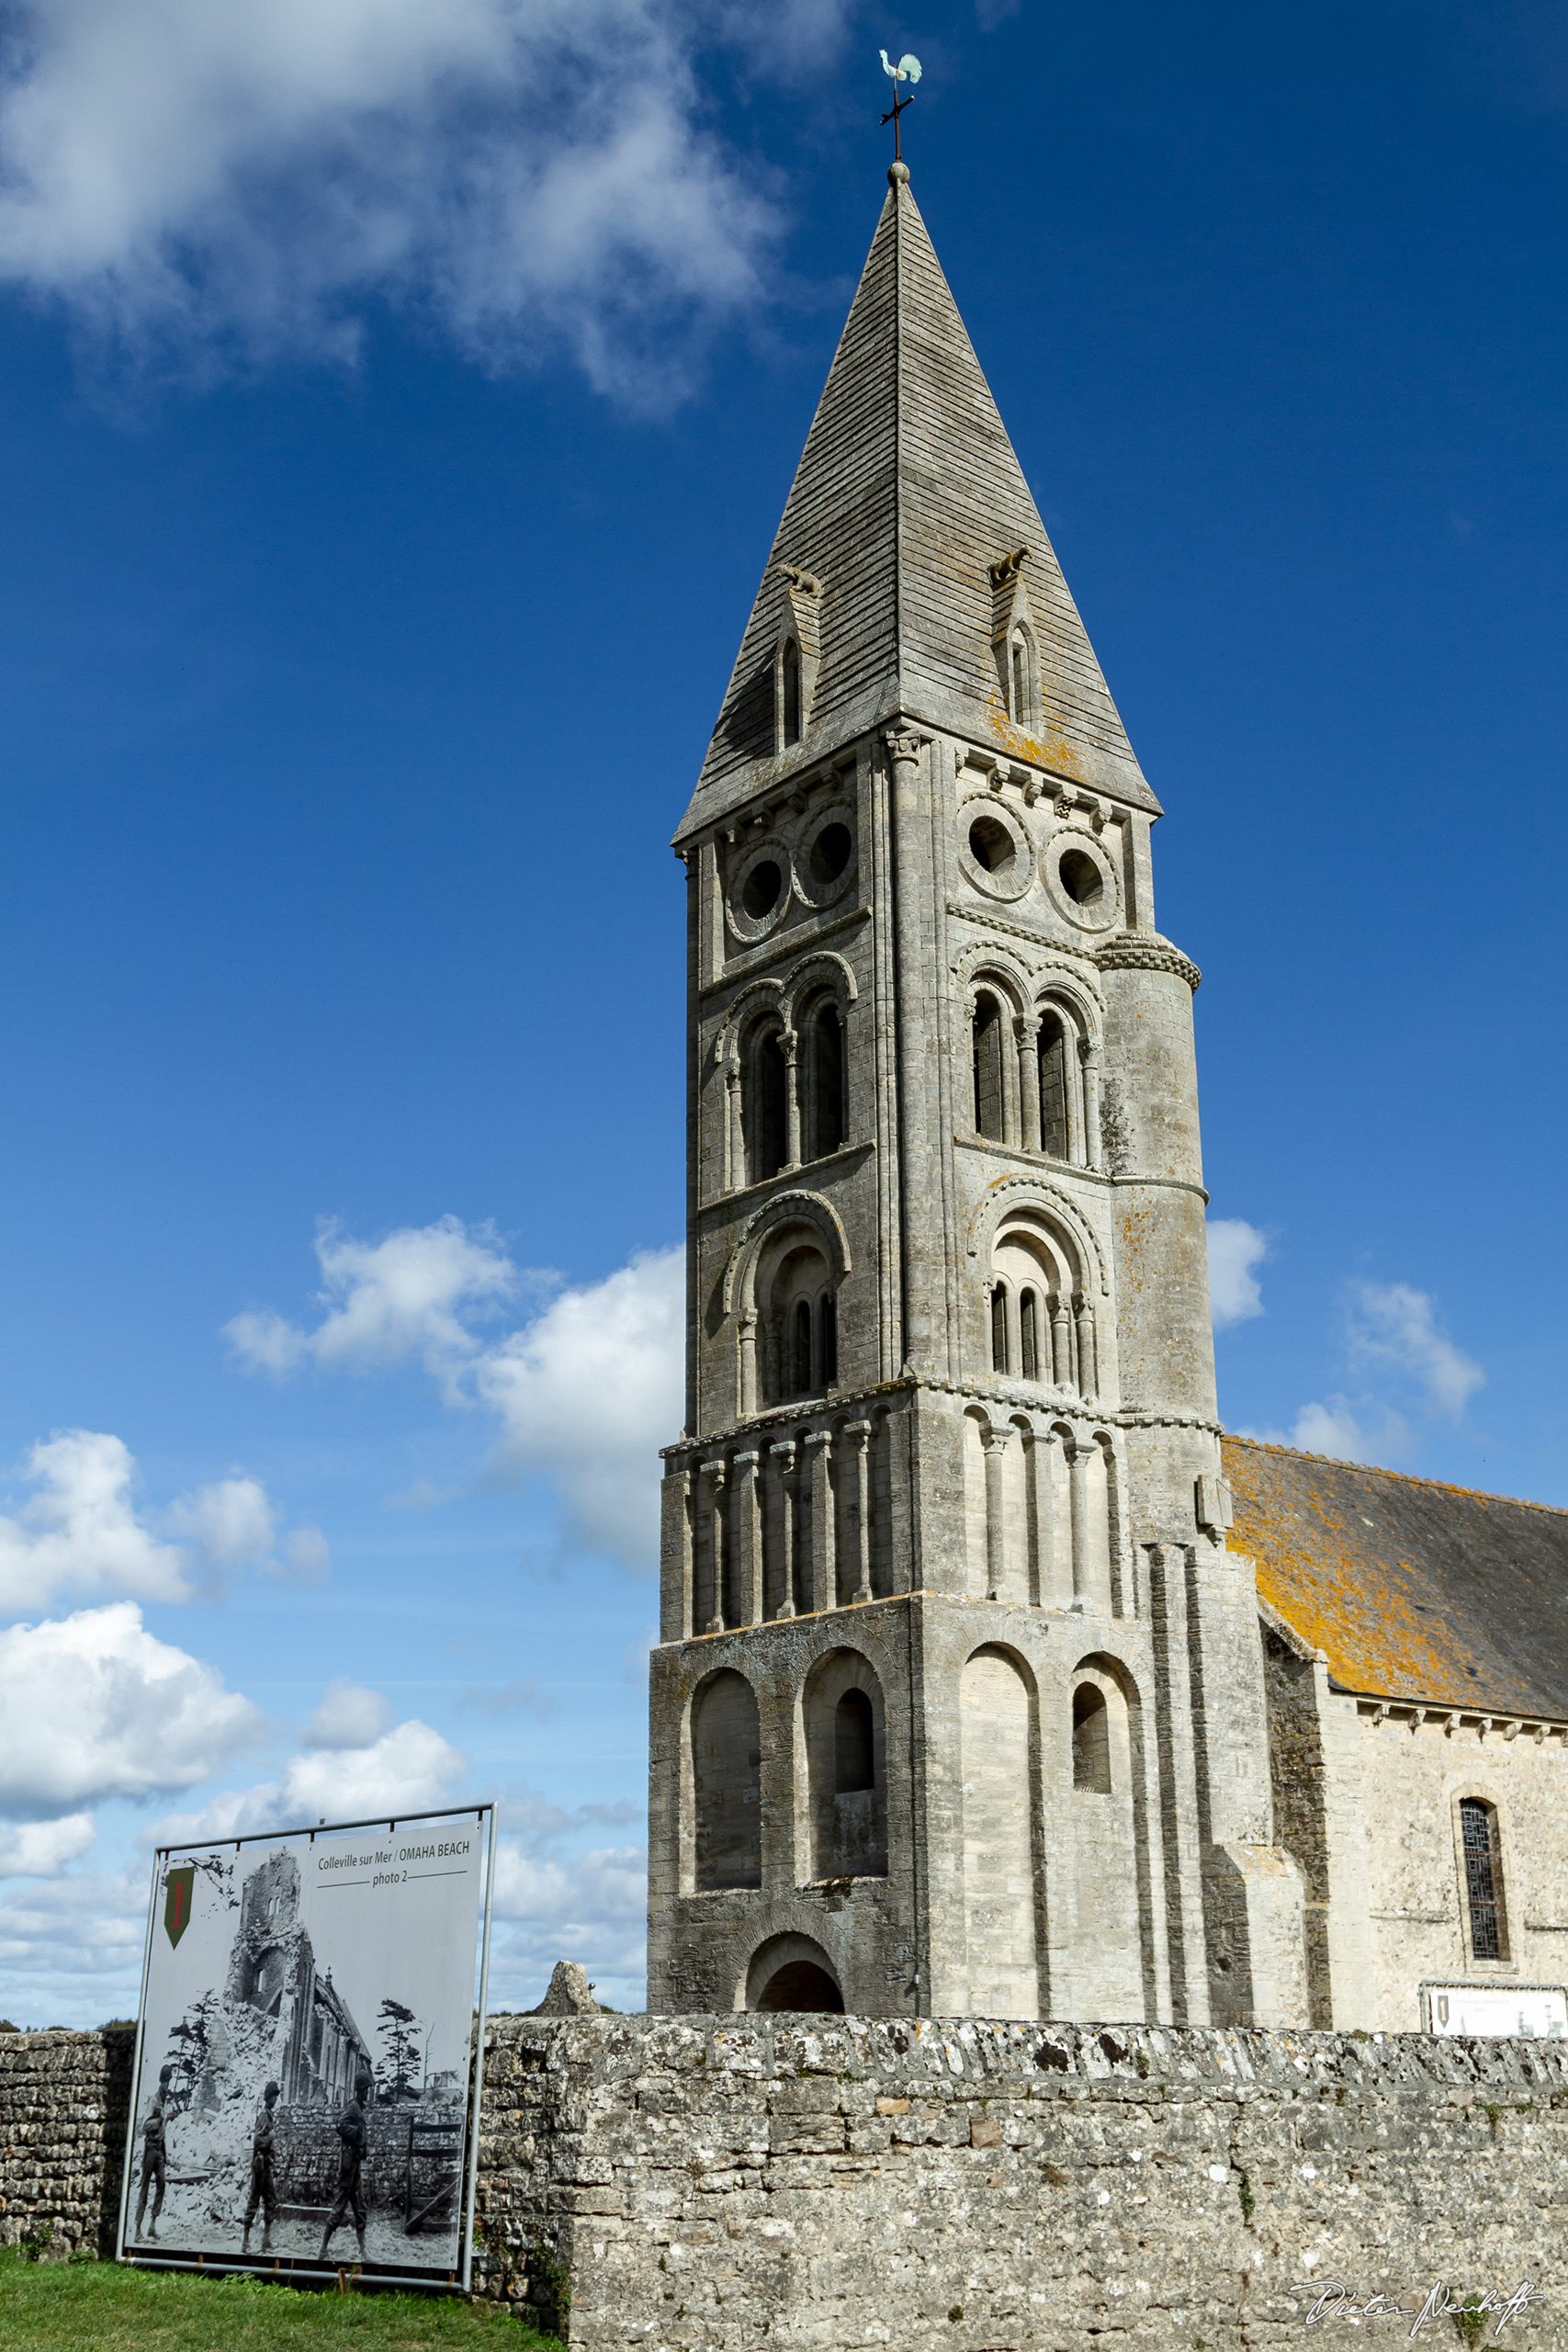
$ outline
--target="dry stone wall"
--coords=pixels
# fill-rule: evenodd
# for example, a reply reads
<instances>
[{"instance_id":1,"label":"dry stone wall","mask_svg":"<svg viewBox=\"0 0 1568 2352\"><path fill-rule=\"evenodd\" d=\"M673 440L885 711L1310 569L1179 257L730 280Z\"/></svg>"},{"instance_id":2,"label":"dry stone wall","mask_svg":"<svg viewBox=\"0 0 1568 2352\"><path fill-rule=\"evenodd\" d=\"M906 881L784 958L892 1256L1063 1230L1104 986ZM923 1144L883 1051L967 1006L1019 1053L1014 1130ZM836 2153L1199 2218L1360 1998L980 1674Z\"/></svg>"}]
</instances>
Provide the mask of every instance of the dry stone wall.
<instances>
[{"instance_id":1,"label":"dry stone wall","mask_svg":"<svg viewBox=\"0 0 1568 2352\"><path fill-rule=\"evenodd\" d=\"M1407 2341L1423 2305L1436 2299L1418 2340L1446 2345L1494 2340L1494 2314L1474 2328L1454 2315L1467 2297L1533 2295L1504 2325L1503 2342L1568 2349L1568 2045L1137 2027L1113 2030L974 2020L874 2021L736 2015L717 2018L506 2017L491 2021L475 2287L556 2324L590 2351L750 2352L754 2346L1065 2352L1095 2340L1228 2352L1269 2345ZM112 2240L128 2090L130 2036L0 2036L0 2241L55 2233L54 2253ZM1407 2310L1373 2326L1364 2308L1378 2294Z\"/></svg>"}]
</instances>

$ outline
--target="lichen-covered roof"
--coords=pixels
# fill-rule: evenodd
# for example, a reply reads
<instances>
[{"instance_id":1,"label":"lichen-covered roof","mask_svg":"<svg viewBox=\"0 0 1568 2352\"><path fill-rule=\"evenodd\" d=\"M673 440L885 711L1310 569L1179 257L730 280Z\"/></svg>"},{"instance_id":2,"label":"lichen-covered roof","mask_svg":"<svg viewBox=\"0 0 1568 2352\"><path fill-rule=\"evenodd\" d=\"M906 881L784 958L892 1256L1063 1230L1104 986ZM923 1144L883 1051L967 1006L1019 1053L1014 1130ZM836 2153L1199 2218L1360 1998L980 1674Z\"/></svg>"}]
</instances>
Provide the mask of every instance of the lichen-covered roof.
<instances>
[{"instance_id":1,"label":"lichen-covered roof","mask_svg":"<svg viewBox=\"0 0 1568 2352\"><path fill-rule=\"evenodd\" d=\"M1236 1509L1231 1544L1256 1560L1259 1593L1308 1645L1324 1652L1336 1682L1359 1693L1513 1717L1568 1721L1568 1511L1227 1436L1222 1451Z\"/></svg>"},{"instance_id":2,"label":"lichen-covered roof","mask_svg":"<svg viewBox=\"0 0 1568 2352\"><path fill-rule=\"evenodd\" d=\"M925 721L1157 812L907 182L891 187L807 441L696 788L677 840L716 821L747 798L895 715ZM780 566L797 566L821 582L821 657L805 742L781 755L773 752L773 657L780 623ZM1021 734L1007 718L992 658L990 566L1026 548L1021 575L1038 640L1042 714L1039 738Z\"/></svg>"}]
</instances>

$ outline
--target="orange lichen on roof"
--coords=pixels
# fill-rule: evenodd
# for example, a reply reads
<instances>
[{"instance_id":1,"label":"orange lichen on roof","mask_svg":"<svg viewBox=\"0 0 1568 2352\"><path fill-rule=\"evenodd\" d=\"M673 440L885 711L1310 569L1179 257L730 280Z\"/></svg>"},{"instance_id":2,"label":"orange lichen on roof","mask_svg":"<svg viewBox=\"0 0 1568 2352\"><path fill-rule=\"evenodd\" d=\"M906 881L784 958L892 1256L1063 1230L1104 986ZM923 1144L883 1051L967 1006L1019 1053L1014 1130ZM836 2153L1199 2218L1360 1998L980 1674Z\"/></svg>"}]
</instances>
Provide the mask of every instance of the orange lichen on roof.
<instances>
[{"instance_id":1,"label":"orange lichen on roof","mask_svg":"<svg viewBox=\"0 0 1568 2352\"><path fill-rule=\"evenodd\" d=\"M1241 1439L1226 1438L1222 1449L1236 1507L1232 1545L1256 1561L1259 1592L1305 1643L1325 1653L1334 1680L1360 1693L1511 1716L1568 1719L1568 1512Z\"/></svg>"}]
</instances>

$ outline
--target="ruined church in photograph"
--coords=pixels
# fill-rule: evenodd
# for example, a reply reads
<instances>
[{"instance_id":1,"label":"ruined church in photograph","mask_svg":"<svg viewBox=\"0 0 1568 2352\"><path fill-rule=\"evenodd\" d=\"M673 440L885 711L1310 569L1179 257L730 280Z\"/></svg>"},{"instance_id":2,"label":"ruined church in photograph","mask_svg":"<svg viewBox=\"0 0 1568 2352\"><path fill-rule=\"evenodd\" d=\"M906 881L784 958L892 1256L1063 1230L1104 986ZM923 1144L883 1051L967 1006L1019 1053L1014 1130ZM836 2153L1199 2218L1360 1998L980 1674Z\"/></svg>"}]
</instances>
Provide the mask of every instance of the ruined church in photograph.
<instances>
[{"instance_id":1,"label":"ruined church in photograph","mask_svg":"<svg viewBox=\"0 0 1568 2352\"><path fill-rule=\"evenodd\" d=\"M1568 1959L1568 1514L1228 1437L1215 1398L1192 1006L1200 973L1156 923L1152 833L1161 808L1139 766L898 163L676 844L688 889L688 1281L685 1426L664 1457L660 1640L652 1656L649 2009L667 2013L750 2009L1420 2030L1562 2031Z\"/></svg>"}]
</instances>

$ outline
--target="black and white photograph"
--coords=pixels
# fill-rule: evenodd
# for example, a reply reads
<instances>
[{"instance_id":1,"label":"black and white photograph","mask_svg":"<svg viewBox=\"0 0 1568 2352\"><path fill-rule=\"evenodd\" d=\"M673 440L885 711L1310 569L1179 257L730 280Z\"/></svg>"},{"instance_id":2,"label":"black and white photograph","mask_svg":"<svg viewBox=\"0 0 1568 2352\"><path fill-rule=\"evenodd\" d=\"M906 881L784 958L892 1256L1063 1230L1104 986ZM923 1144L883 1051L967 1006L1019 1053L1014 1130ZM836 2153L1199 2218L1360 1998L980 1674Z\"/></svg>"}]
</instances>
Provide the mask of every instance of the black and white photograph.
<instances>
[{"instance_id":1,"label":"black and white photograph","mask_svg":"<svg viewBox=\"0 0 1568 2352\"><path fill-rule=\"evenodd\" d=\"M477 1939L485 1874L486 1814L463 1815L178 1850L161 1856L152 1900L142 2042L135 2102L123 2249L141 2260L251 2262L266 2268L356 2267L367 2273L453 2275L460 2266Z\"/></svg>"}]
</instances>

